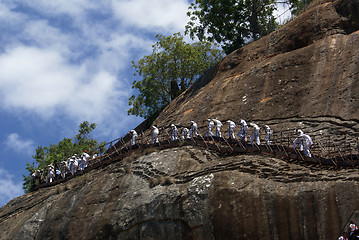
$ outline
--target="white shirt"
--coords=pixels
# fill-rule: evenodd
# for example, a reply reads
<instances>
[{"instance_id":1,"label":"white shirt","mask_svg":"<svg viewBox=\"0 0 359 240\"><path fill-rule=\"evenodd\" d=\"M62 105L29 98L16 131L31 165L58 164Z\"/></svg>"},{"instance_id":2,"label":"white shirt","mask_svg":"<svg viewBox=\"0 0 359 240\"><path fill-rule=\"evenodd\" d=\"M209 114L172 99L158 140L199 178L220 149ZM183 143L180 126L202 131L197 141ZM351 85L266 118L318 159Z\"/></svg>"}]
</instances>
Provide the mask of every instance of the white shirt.
<instances>
[{"instance_id":1,"label":"white shirt","mask_svg":"<svg viewBox=\"0 0 359 240\"><path fill-rule=\"evenodd\" d=\"M130 131L133 136L138 136L137 132L134 130L132 130Z\"/></svg>"},{"instance_id":2,"label":"white shirt","mask_svg":"<svg viewBox=\"0 0 359 240\"><path fill-rule=\"evenodd\" d=\"M222 127L223 124L221 123L222 122L217 119L213 119L214 122L216 123L217 127Z\"/></svg>"},{"instance_id":3,"label":"white shirt","mask_svg":"<svg viewBox=\"0 0 359 240\"><path fill-rule=\"evenodd\" d=\"M236 126L236 124L232 121L230 120L226 121L229 123L230 127L231 128L235 128Z\"/></svg>"},{"instance_id":4,"label":"white shirt","mask_svg":"<svg viewBox=\"0 0 359 240\"><path fill-rule=\"evenodd\" d=\"M159 131L157 127L153 127L153 134L158 135L159 133Z\"/></svg>"},{"instance_id":5,"label":"white shirt","mask_svg":"<svg viewBox=\"0 0 359 240\"><path fill-rule=\"evenodd\" d=\"M246 121L242 119L241 118L240 123L242 126L242 127L246 127L247 125Z\"/></svg>"}]
</instances>

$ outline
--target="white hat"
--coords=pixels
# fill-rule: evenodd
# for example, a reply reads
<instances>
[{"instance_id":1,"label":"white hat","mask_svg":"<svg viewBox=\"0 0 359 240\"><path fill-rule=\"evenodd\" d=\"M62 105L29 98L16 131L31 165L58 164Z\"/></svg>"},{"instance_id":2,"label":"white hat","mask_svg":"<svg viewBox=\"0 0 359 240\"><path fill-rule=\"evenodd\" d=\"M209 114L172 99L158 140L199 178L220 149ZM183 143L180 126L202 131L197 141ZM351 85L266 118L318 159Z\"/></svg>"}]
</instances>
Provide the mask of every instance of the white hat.
<instances>
[{"instance_id":1,"label":"white hat","mask_svg":"<svg viewBox=\"0 0 359 240\"><path fill-rule=\"evenodd\" d=\"M171 126L172 127L176 126L172 123Z\"/></svg>"},{"instance_id":2,"label":"white hat","mask_svg":"<svg viewBox=\"0 0 359 240\"><path fill-rule=\"evenodd\" d=\"M303 131L301 130L296 131L298 132L298 136L302 136L303 135Z\"/></svg>"}]
</instances>

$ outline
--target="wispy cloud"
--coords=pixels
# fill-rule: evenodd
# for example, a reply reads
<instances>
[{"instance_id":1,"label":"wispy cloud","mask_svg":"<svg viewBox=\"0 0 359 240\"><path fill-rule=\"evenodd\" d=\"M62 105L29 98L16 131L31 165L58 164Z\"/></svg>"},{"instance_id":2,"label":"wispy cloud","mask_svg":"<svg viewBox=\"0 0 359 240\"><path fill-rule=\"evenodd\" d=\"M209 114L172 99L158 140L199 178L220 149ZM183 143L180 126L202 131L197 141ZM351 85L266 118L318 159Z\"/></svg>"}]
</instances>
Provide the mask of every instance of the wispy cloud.
<instances>
[{"instance_id":1,"label":"wispy cloud","mask_svg":"<svg viewBox=\"0 0 359 240\"><path fill-rule=\"evenodd\" d=\"M54 119L64 119L73 123L77 123L85 120L97 123L103 134L110 133L112 137L118 137L119 131L126 132L136 123L140 123L141 119L127 116L128 98L134 93L131 87L133 81L132 76L131 62L151 53L155 33L168 34L184 30L184 26L188 20L186 14L189 3L185 0L107 0L99 1L85 0L59 1L35 0L30 2L17 0L5 0L0 3L0 19L3 24L0 27L2 34L0 38L0 65L3 69L0 73L0 110L19 115L35 115L46 121Z\"/></svg>"},{"instance_id":2,"label":"wispy cloud","mask_svg":"<svg viewBox=\"0 0 359 240\"><path fill-rule=\"evenodd\" d=\"M158 30L169 33L179 32L184 30L184 26L188 21L186 14L189 4L187 0L150 0L152 1L144 0L113 0L114 10L115 15L126 25L144 29Z\"/></svg>"},{"instance_id":3,"label":"wispy cloud","mask_svg":"<svg viewBox=\"0 0 359 240\"><path fill-rule=\"evenodd\" d=\"M9 201L14 198L23 194L22 183L20 182L16 182L13 180L14 176L8 173L5 169L1 168L0 169L0 207L4 205Z\"/></svg>"},{"instance_id":4,"label":"wispy cloud","mask_svg":"<svg viewBox=\"0 0 359 240\"><path fill-rule=\"evenodd\" d=\"M116 83L116 76L110 73L105 71L94 73L87 71L85 65L78 66L74 66L70 64L57 52L50 49L46 50L32 47L18 47L0 56L0 65L4 68L0 73L0 91L2 96L2 100L6 108L18 108L38 113L45 118L51 117L58 112L65 113L72 116L92 117L90 112L106 114L113 103L113 101L129 95L127 91L120 91L121 82Z\"/></svg>"},{"instance_id":5,"label":"wispy cloud","mask_svg":"<svg viewBox=\"0 0 359 240\"><path fill-rule=\"evenodd\" d=\"M152 46L156 40L154 37L156 33L167 35L183 30L187 20L186 12L188 4L186 0L155 0L151 1L139 0L73 0L69 1L51 0L34 0L30 1L16 0L1 0L0 5L0 67L0 112L8 114L22 122L23 126L13 126L18 133L13 133L5 137L7 147L20 153L33 154L35 145L42 145L44 141L42 134L51 139L72 136L81 122L86 120L97 123L96 134L105 140L111 140L118 137L143 120L134 116L127 116L128 98L134 93L131 87L133 80L131 62L151 53ZM0 202L22 193L20 183L14 182L12 176L0 167ZM34 131L44 130L36 138L41 144L24 138L22 132L26 127L27 135ZM3 185L12 187L3 189ZM37 127L28 128L24 125Z\"/></svg>"},{"instance_id":6,"label":"wispy cloud","mask_svg":"<svg viewBox=\"0 0 359 240\"><path fill-rule=\"evenodd\" d=\"M34 148L34 143L33 141L29 139L25 139L21 137L18 133L12 133L7 136L5 141L4 142L8 149L14 150L13 151L21 154L30 155L34 152L35 146Z\"/></svg>"}]
</instances>

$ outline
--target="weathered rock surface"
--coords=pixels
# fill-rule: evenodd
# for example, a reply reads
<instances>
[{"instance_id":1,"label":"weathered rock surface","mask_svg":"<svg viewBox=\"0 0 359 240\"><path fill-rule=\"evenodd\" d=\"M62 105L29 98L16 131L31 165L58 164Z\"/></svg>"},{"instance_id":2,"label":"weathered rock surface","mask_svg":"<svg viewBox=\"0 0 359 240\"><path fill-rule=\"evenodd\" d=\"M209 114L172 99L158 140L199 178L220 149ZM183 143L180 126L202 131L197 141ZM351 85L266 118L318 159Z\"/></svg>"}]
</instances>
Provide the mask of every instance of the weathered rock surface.
<instances>
[{"instance_id":1,"label":"weathered rock surface","mask_svg":"<svg viewBox=\"0 0 359 240\"><path fill-rule=\"evenodd\" d=\"M332 170L289 163L282 160L256 155L222 156L204 149L188 146L180 148L144 153L138 151L123 161L85 174L60 185L38 191L16 198L0 210L0 219L1 239L184 239L332 239L337 235L353 210L359 207L357 199L359 192L359 174L357 170Z\"/></svg>"},{"instance_id":2,"label":"weathered rock surface","mask_svg":"<svg viewBox=\"0 0 359 240\"><path fill-rule=\"evenodd\" d=\"M207 124L206 119L218 117L223 120L229 119L239 121L239 116L247 120L260 121L276 120L281 129L300 127L291 121L296 118L298 123L303 119L310 118L331 117L333 121L342 120L354 120L355 131L358 132L359 104L359 5L358 0L338 0L336 1L317 1L314 6L278 30L263 38L231 53L226 57L213 69L207 73L189 89L171 103L154 123L160 126L166 126L170 123L176 123L180 125L188 125L191 120L196 120L199 125L203 126Z\"/></svg>"},{"instance_id":3,"label":"weathered rock surface","mask_svg":"<svg viewBox=\"0 0 359 240\"><path fill-rule=\"evenodd\" d=\"M255 155L222 156L208 150L187 146L174 149L150 152L137 151L122 161L72 179L62 184L44 189L16 198L0 209L0 239L207 239L316 239L323 240L336 238L353 211L359 209L359 171L355 169L335 169L291 163L267 156ZM230 54L178 98L170 104L155 122L159 127L171 124L188 125L193 118L202 127L208 117L214 118L238 120L239 116L263 124L270 124L275 131L290 131L298 127L319 138L331 134L338 141L344 140L356 143L359 132L359 1L355 0L315 1L310 9L277 31ZM352 216L359 220L359 215Z\"/></svg>"}]
</instances>

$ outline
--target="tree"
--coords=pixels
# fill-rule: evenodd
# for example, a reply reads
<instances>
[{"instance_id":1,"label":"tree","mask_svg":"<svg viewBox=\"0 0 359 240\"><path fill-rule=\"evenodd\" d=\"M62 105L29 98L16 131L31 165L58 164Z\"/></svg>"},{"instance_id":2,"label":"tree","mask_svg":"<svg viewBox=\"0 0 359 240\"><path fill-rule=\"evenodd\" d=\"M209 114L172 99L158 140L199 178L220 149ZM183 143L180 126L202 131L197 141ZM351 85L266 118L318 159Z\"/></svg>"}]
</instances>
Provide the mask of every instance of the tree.
<instances>
[{"instance_id":1,"label":"tree","mask_svg":"<svg viewBox=\"0 0 359 240\"><path fill-rule=\"evenodd\" d=\"M196 36L200 40L214 41L222 45L222 47L227 54L241 47L248 42L252 40L256 40L260 37L266 35L272 31L277 27L273 13L276 8L275 0L195 0L195 2L190 5L187 14L190 18L190 20L186 26L186 34L189 34L193 40Z\"/></svg>"},{"instance_id":2,"label":"tree","mask_svg":"<svg viewBox=\"0 0 359 240\"><path fill-rule=\"evenodd\" d=\"M51 144L47 147L48 146L38 146L35 153L32 157L35 161L31 163L26 162L26 168L30 175L23 175L24 180L23 185L23 189L27 192L31 192L31 174L37 169L41 170L45 170L47 166L51 164L56 167L60 166L62 161L76 154L80 155L85 150L87 150L89 154L102 153L106 150L104 149L105 143L96 141L90 137L90 133L96 128L96 124L85 121L80 124L78 132L74 138L74 140L69 138L65 138L56 144Z\"/></svg>"},{"instance_id":3,"label":"tree","mask_svg":"<svg viewBox=\"0 0 359 240\"><path fill-rule=\"evenodd\" d=\"M128 111L128 115L137 115L152 120L160 113L167 104L190 86L198 76L206 70L217 60L222 56L222 51L217 48L214 48L212 43L205 41L196 42L191 44L187 43L183 40L183 36L179 33L176 33L171 36L166 37L162 35L156 35L157 41L153 46L153 51L151 55L144 56L136 63L132 62L132 65L136 72L135 75L139 75L143 80L134 81L132 88L139 91L138 96L132 95L129 99L129 104L131 107Z\"/></svg>"},{"instance_id":4,"label":"tree","mask_svg":"<svg viewBox=\"0 0 359 240\"><path fill-rule=\"evenodd\" d=\"M291 13L295 15L297 15L305 9L312 1L313 0L287 0L287 2L290 6Z\"/></svg>"}]
</instances>

